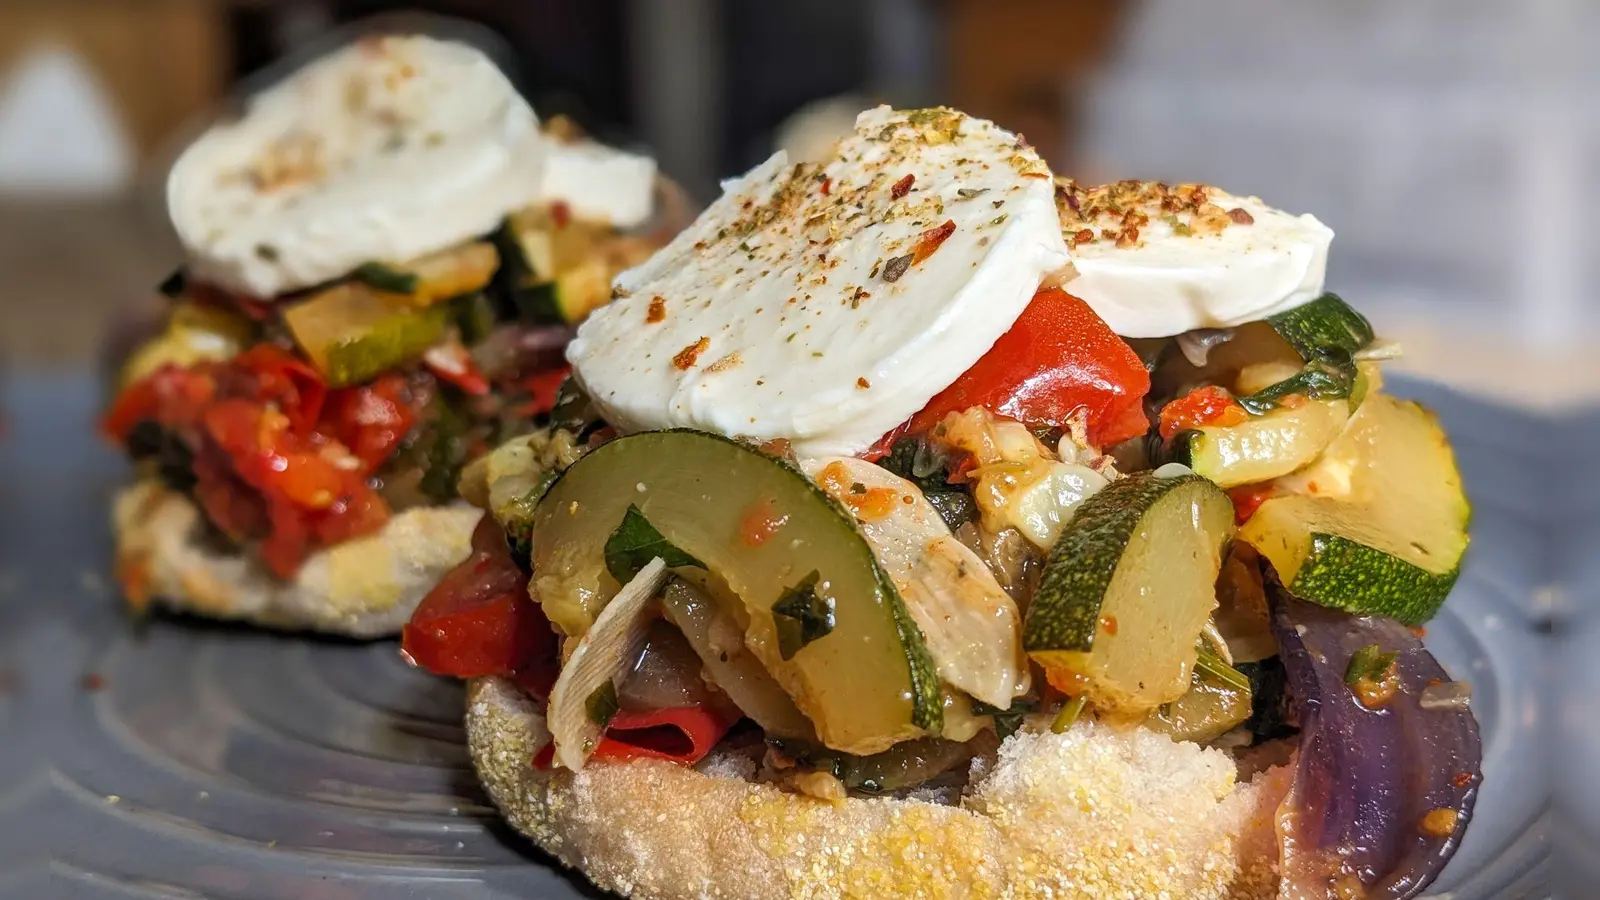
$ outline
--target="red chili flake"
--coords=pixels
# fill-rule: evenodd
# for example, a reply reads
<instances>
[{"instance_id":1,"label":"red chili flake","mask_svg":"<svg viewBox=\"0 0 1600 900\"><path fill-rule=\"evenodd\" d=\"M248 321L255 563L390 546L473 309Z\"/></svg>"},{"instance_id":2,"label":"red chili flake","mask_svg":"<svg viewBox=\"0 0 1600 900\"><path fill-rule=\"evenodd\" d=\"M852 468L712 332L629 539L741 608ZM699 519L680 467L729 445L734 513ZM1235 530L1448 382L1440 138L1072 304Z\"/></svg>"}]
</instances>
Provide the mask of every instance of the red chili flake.
<instances>
[{"instance_id":1,"label":"red chili flake","mask_svg":"<svg viewBox=\"0 0 1600 900\"><path fill-rule=\"evenodd\" d=\"M552 202L550 210L552 219L554 224L557 229L564 229L570 224L572 217L571 208L567 202L559 200Z\"/></svg>"},{"instance_id":2,"label":"red chili flake","mask_svg":"<svg viewBox=\"0 0 1600 900\"><path fill-rule=\"evenodd\" d=\"M920 235L913 249L912 265L919 264L933 254L953 233L956 229L955 223L948 219L940 225L925 231Z\"/></svg>"},{"instance_id":3,"label":"red chili flake","mask_svg":"<svg viewBox=\"0 0 1600 900\"><path fill-rule=\"evenodd\" d=\"M709 338L703 335L694 344L687 346L673 357L672 363L678 370L687 370L693 367L698 358L709 346Z\"/></svg>"},{"instance_id":4,"label":"red chili flake","mask_svg":"<svg viewBox=\"0 0 1600 900\"><path fill-rule=\"evenodd\" d=\"M1459 789L1464 789L1470 785L1475 778L1469 771L1463 771L1456 774L1452 780L1452 784Z\"/></svg>"},{"instance_id":5,"label":"red chili flake","mask_svg":"<svg viewBox=\"0 0 1600 900\"><path fill-rule=\"evenodd\" d=\"M664 297L658 295L653 297L649 304L646 319L646 324L653 324L658 323L664 320L666 316L666 303Z\"/></svg>"},{"instance_id":6,"label":"red chili flake","mask_svg":"<svg viewBox=\"0 0 1600 900\"><path fill-rule=\"evenodd\" d=\"M911 253L889 259L883 268L882 277L885 282L894 283L908 270L914 260Z\"/></svg>"},{"instance_id":7,"label":"red chili flake","mask_svg":"<svg viewBox=\"0 0 1600 900\"><path fill-rule=\"evenodd\" d=\"M105 679L98 673L92 672L85 675L82 682L83 689L87 691L94 692L102 690L105 685Z\"/></svg>"},{"instance_id":8,"label":"red chili flake","mask_svg":"<svg viewBox=\"0 0 1600 900\"><path fill-rule=\"evenodd\" d=\"M1072 243L1074 247L1090 242L1094 240L1094 235L1092 230L1088 228L1083 228L1074 233L1072 239Z\"/></svg>"},{"instance_id":9,"label":"red chili flake","mask_svg":"<svg viewBox=\"0 0 1600 900\"><path fill-rule=\"evenodd\" d=\"M909 193L914 183L915 178L914 174L907 174L893 185L891 189L891 198L895 200L900 199Z\"/></svg>"},{"instance_id":10,"label":"red chili flake","mask_svg":"<svg viewBox=\"0 0 1600 900\"><path fill-rule=\"evenodd\" d=\"M1254 220L1252 215L1247 211L1242 208L1234 208L1228 212L1229 219L1236 224L1245 225L1253 224Z\"/></svg>"},{"instance_id":11,"label":"red chili flake","mask_svg":"<svg viewBox=\"0 0 1600 900\"><path fill-rule=\"evenodd\" d=\"M1106 615L1099 618L1099 627L1110 636L1116 636L1118 629L1118 622L1114 615Z\"/></svg>"},{"instance_id":12,"label":"red chili flake","mask_svg":"<svg viewBox=\"0 0 1600 900\"><path fill-rule=\"evenodd\" d=\"M869 381L863 377L858 377L856 384L859 389L869 389L871 386Z\"/></svg>"},{"instance_id":13,"label":"red chili flake","mask_svg":"<svg viewBox=\"0 0 1600 900\"><path fill-rule=\"evenodd\" d=\"M1409 629L1413 635L1419 639L1421 639L1425 637L1427 633L1426 627L1418 625L1420 626L1413 626Z\"/></svg>"},{"instance_id":14,"label":"red chili flake","mask_svg":"<svg viewBox=\"0 0 1600 900\"><path fill-rule=\"evenodd\" d=\"M826 177L822 181L820 191L823 196L829 196L831 193L832 178Z\"/></svg>"}]
</instances>

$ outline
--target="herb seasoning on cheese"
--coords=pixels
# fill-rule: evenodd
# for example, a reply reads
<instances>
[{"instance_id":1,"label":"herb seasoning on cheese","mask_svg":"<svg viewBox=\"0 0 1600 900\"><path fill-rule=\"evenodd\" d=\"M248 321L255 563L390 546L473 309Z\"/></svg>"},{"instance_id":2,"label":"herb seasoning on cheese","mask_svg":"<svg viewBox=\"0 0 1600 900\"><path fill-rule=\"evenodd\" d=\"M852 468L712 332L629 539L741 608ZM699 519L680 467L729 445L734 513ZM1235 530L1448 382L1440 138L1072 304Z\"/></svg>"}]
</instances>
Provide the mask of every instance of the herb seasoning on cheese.
<instances>
[{"instance_id":1,"label":"herb seasoning on cheese","mask_svg":"<svg viewBox=\"0 0 1600 900\"><path fill-rule=\"evenodd\" d=\"M686 426L753 438L790 440L800 454L858 453L912 414L974 363L1016 320L1043 280L1068 262L1047 167L1020 138L987 121L944 108L905 112L882 107L862 114L853 133L820 165L790 164L782 152L725 187L725 193L666 249L616 280L616 300L586 321L568 352L578 377L612 422L627 430ZM672 314L644 329L656 297ZM684 354L704 337L716 353ZM713 366L713 362L737 352L739 366Z\"/></svg>"}]
</instances>

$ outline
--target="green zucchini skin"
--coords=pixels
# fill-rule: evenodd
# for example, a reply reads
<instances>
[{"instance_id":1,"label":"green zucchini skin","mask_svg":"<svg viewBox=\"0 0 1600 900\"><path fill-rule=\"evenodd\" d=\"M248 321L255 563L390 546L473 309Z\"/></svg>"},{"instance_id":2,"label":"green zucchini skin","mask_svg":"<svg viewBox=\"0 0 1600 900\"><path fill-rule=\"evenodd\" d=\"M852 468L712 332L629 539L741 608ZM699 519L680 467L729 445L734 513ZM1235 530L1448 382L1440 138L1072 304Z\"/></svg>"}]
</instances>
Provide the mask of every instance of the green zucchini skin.
<instances>
[{"instance_id":1,"label":"green zucchini skin","mask_svg":"<svg viewBox=\"0 0 1600 900\"><path fill-rule=\"evenodd\" d=\"M777 668L796 667L786 685L826 683L835 695L876 696L877 708L903 708L904 720L881 723L882 733L900 740L942 730L944 696L921 632L847 511L792 465L725 437L686 428L630 434L602 445L575 462L549 487L534 516L532 558L536 583L543 561L576 548L587 561L590 541L604 542L622 520L626 507L635 504L662 536L728 583L746 585L750 596L740 596L751 616L771 617L772 602L801 575L819 569L824 583L835 582L838 628L801 648ZM779 538L753 548L736 545L737 523L746 510L769 499L788 517ZM899 672L890 684L848 674L860 653L874 658L861 664L864 672ZM795 697L802 709L810 712L803 697ZM858 727L856 737L875 738ZM870 630L851 635L853 626Z\"/></svg>"},{"instance_id":2,"label":"green zucchini skin","mask_svg":"<svg viewBox=\"0 0 1600 900\"><path fill-rule=\"evenodd\" d=\"M1024 623L1024 650L1090 652L1099 626L1100 609L1123 556L1145 514L1171 492L1202 486L1220 494L1219 488L1197 474L1163 479L1147 473L1118 479L1084 502L1048 556L1041 582Z\"/></svg>"},{"instance_id":3,"label":"green zucchini skin","mask_svg":"<svg viewBox=\"0 0 1600 900\"><path fill-rule=\"evenodd\" d=\"M1320 352L1337 351L1352 355L1371 344L1376 337L1368 320L1333 293L1326 293L1301 306L1267 317L1268 324L1308 362Z\"/></svg>"},{"instance_id":4,"label":"green zucchini skin","mask_svg":"<svg viewBox=\"0 0 1600 900\"><path fill-rule=\"evenodd\" d=\"M1409 626L1421 625L1433 618L1456 583L1460 573L1459 565L1442 574L1431 573L1409 562L1379 550L1334 534L1312 533L1310 551L1287 590L1298 597L1316 598L1318 604L1344 610L1356 615L1366 615L1378 611Z\"/></svg>"}]
</instances>

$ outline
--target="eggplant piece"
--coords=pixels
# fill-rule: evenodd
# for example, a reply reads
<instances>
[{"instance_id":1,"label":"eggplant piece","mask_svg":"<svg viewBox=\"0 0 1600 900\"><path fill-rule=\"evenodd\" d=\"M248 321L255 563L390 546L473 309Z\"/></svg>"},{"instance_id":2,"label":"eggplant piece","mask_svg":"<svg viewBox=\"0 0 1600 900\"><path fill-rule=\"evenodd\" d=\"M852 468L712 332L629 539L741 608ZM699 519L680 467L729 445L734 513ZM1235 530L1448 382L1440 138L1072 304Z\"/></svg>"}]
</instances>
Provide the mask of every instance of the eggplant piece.
<instances>
[{"instance_id":1,"label":"eggplant piece","mask_svg":"<svg viewBox=\"0 0 1600 900\"><path fill-rule=\"evenodd\" d=\"M1273 622L1301 730L1296 778L1278 818L1282 846L1281 895L1290 898L1328 898L1358 895L1371 900L1403 900L1419 895L1438 875L1458 847L1471 817L1481 779L1482 748L1477 722L1466 706L1429 703L1423 693L1450 678L1407 626L1386 617L1359 617L1295 599L1274 581L1267 582ZM1397 653L1389 683L1394 692L1368 707L1344 678L1352 656L1375 643L1381 651Z\"/></svg>"}]
</instances>

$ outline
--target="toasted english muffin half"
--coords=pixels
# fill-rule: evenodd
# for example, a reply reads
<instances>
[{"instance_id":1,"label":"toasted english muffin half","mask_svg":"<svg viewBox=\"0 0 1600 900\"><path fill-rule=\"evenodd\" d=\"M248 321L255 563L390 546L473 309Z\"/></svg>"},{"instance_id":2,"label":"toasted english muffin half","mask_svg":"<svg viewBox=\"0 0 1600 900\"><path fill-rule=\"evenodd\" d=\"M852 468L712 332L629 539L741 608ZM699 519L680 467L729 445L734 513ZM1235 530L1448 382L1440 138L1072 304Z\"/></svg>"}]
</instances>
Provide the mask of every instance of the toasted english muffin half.
<instances>
[{"instance_id":1,"label":"toasted english muffin half","mask_svg":"<svg viewBox=\"0 0 1600 900\"><path fill-rule=\"evenodd\" d=\"M222 553L205 545L200 511L189 499L154 480L143 480L118 492L113 504L116 573L130 605L141 610L153 603L210 618L245 621L273 628L322 632L360 638L374 638L398 633L419 602L442 576L469 555L471 534L482 513L466 503L408 509L393 516L381 531L312 554L291 581L274 579L257 561L237 553Z\"/></svg>"},{"instance_id":2,"label":"toasted english muffin half","mask_svg":"<svg viewBox=\"0 0 1600 900\"><path fill-rule=\"evenodd\" d=\"M589 765L579 772L535 769L534 754L551 739L543 717L514 683L489 677L470 683L466 719L469 748L481 781L512 826L600 887L636 900L687 900L691 898L1147 898L1160 896L1240 900L1277 897L1275 814L1292 780L1292 766L1279 766L1242 783L1230 756L1146 730L1083 722L1064 735L1020 733L1003 742L996 761L975 771L957 806L917 799L853 798L829 803L754 781L750 758L714 753L694 769L653 760Z\"/></svg>"}]
</instances>

